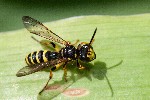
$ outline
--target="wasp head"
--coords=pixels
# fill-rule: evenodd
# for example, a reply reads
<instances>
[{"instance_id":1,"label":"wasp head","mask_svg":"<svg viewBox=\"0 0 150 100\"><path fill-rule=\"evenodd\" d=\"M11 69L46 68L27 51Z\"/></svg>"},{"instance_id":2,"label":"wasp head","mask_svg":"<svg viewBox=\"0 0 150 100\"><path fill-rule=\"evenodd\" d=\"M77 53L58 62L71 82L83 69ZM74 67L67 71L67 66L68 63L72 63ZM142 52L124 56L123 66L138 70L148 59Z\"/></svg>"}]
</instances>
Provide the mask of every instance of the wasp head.
<instances>
[{"instance_id":1,"label":"wasp head","mask_svg":"<svg viewBox=\"0 0 150 100\"><path fill-rule=\"evenodd\" d=\"M78 56L81 61L85 62L89 62L94 60L95 58L96 60L96 55L93 49L92 45L95 34L97 30L97 28L96 28L92 37L90 41L90 43L83 42L80 44L79 44L77 49L78 51Z\"/></svg>"}]
</instances>

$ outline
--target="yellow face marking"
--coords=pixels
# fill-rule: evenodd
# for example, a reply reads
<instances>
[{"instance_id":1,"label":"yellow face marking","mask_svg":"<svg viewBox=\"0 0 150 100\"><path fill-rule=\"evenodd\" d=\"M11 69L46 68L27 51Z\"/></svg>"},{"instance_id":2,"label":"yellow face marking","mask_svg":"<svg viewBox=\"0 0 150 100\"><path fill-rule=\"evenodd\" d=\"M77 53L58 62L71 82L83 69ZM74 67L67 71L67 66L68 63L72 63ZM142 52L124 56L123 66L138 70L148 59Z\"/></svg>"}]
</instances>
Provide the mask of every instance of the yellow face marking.
<instances>
[{"instance_id":1,"label":"yellow face marking","mask_svg":"<svg viewBox=\"0 0 150 100\"><path fill-rule=\"evenodd\" d=\"M30 64L28 60L28 54L25 59L25 60L27 64L27 65L31 65Z\"/></svg>"},{"instance_id":2,"label":"yellow face marking","mask_svg":"<svg viewBox=\"0 0 150 100\"><path fill-rule=\"evenodd\" d=\"M90 53L94 52L93 51L90 47L89 52Z\"/></svg>"},{"instance_id":3,"label":"yellow face marking","mask_svg":"<svg viewBox=\"0 0 150 100\"><path fill-rule=\"evenodd\" d=\"M36 59L39 64L40 62L38 58L39 51L37 51L36 55Z\"/></svg>"},{"instance_id":4,"label":"yellow face marking","mask_svg":"<svg viewBox=\"0 0 150 100\"><path fill-rule=\"evenodd\" d=\"M88 52L87 56L90 60L94 60L92 59L95 58L95 56L94 51L90 48Z\"/></svg>"},{"instance_id":5,"label":"yellow face marking","mask_svg":"<svg viewBox=\"0 0 150 100\"><path fill-rule=\"evenodd\" d=\"M32 52L31 55L31 60L32 64L35 64L32 58L32 56L34 52Z\"/></svg>"},{"instance_id":6,"label":"yellow face marking","mask_svg":"<svg viewBox=\"0 0 150 100\"><path fill-rule=\"evenodd\" d=\"M45 56L45 55L47 51L48 50L44 50L43 54L43 58L44 62L47 62L48 60Z\"/></svg>"}]
</instances>

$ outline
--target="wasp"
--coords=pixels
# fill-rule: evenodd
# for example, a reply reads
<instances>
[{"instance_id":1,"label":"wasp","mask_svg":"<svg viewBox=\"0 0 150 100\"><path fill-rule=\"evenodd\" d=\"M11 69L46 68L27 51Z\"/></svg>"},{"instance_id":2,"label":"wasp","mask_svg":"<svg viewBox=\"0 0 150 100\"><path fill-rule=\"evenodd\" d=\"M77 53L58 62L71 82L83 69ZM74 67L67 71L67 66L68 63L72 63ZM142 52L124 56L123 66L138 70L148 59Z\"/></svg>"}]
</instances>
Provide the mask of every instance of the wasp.
<instances>
[{"instance_id":1,"label":"wasp","mask_svg":"<svg viewBox=\"0 0 150 100\"><path fill-rule=\"evenodd\" d=\"M25 60L27 64L28 65L24 67L17 72L16 76L19 77L25 76L39 71L45 69L43 68L48 68L50 69L50 73L49 78L42 90L38 93L40 94L44 91L47 86L49 82L52 78L53 74L51 73L55 70L57 70L61 65L64 71L64 78L66 82L67 80L67 69L66 65L70 62L72 61L76 61L76 66L77 64L78 69L82 69L86 68L79 63L82 62L90 62L96 59L96 55L93 49L92 44L93 43L95 34L96 34L97 28L95 30L90 41L91 42L81 42L76 48L75 45L76 44L78 43L72 44L68 41L66 41L56 34L43 25L42 23L28 16L23 16L22 19L23 23L25 27L29 32L44 38L51 41L48 42L50 43L43 43L43 45L47 45L51 44L53 48L54 46L55 51L43 50L33 52L28 54L25 58ZM59 49L55 47L57 47L55 43L53 42L60 43L58 44L65 46L61 48ZM34 38L32 39L34 39L42 44L42 43Z\"/></svg>"}]
</instances>

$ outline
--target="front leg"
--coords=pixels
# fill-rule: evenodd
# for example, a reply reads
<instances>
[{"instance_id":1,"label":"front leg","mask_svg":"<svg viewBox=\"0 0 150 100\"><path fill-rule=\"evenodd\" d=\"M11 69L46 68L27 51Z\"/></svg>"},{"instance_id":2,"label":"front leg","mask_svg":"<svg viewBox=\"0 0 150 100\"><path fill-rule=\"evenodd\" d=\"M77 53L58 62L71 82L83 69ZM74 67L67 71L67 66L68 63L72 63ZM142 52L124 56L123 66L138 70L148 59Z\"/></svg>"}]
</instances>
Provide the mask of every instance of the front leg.
<instances>
[{"instance_id":1,"label":"front leg","mask_svg":"<svg viewBox=\"0 0 150 100\"><path fill-rule=\"evenodd\" d=\"M80 69L85 69L85 67L81 65L78 61L79 60L76 60L77 64L77 67Z\"/></svg>"},{"instance_id":2,"label":"front leg","mask_svg":"<svg viewBox=\"0 0 150 100\"><path fill-rule=\"evenodd\" d=\"M79 40L75 40L77 41L73 44L71 45L76 46L77 46L77 45L79 42Z\"/></svg>"},{"instance_id":3,"label":"front leg","mask_svg":"<svg viewBox=\"0 0 150 100\"><path fill-rule=\"evenodd\" d=\"M66 79L67 75L67 70L66 66L68 62L65 62L64 66L63 64L64 75L64 79L67 83L67 77Z\"/></svg>"}]
</instances>

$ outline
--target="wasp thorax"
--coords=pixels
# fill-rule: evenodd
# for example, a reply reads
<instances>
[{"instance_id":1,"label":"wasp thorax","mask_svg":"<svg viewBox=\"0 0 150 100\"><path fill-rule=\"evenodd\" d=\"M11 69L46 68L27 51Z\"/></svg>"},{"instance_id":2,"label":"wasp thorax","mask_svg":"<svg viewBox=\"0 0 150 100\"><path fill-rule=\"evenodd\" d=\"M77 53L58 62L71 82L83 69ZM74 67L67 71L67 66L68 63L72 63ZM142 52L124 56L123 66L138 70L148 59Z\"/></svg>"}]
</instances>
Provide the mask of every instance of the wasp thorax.
<instances>
[{"instance_id":1,"label":"wasp thorax","mask_svg":"<svg viewBox=\"0 0 150 100\"><path fill-rule=\"evenodd\" d=\"M78 56L81 61L85 62L89 62L95 59L96 59L96 55L94 51L92 46L87 43L82 43L78 45Z\"/></svg>"},{"instance_id":2,"label":"wasp thorax","mask_svg":"<svg viewBox=\"0 0 150 100\"><path fill-rule=\"evenodd\" d=\"M72 45L67 45L67 46L63 48L60 50L61 56L70 60L75 60L76 58L76 48Z\"/></svg>"}]
</instances>

